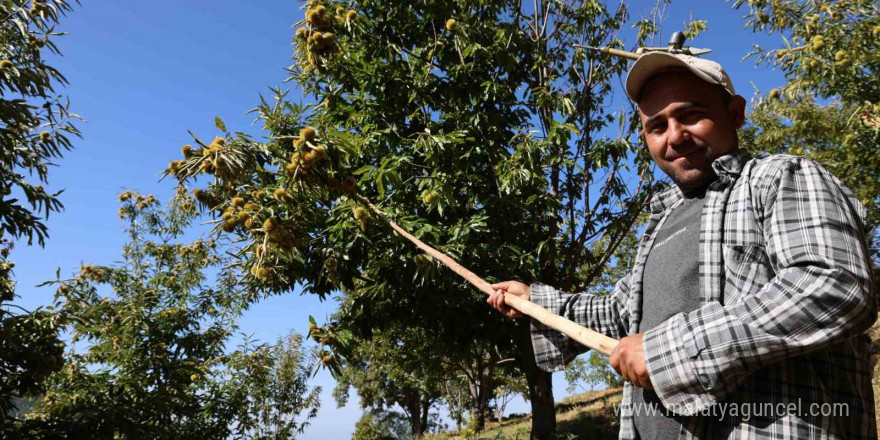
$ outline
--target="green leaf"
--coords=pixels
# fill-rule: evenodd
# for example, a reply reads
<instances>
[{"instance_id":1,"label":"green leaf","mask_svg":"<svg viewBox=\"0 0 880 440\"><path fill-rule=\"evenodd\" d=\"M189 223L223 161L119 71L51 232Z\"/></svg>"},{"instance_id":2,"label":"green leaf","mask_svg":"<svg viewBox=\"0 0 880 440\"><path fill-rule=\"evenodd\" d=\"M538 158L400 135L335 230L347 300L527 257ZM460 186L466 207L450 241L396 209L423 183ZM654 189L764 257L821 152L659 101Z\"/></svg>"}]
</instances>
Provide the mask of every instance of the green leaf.
<instances>
[{"instance_id":1,"label":"green leaf","mask_svg":"<svg viewBox=\"0 0 880 440\"><path fill-rule=\"evenodd\" d=\"M228 132L227 128L225 124L219 117L215 116L215 125L217 128L225 133Z\"/></svg>"},{"instance_id":2,"label":"green leaf","mask_svg":"<svg viewBox=\"0 0 880 440\"><path fill-rule=\"evenodd\" d=\"M353 172L352 174L358 176L370 171L374 168L373 165L364 165Z\"/></svg>"}]
</instances>

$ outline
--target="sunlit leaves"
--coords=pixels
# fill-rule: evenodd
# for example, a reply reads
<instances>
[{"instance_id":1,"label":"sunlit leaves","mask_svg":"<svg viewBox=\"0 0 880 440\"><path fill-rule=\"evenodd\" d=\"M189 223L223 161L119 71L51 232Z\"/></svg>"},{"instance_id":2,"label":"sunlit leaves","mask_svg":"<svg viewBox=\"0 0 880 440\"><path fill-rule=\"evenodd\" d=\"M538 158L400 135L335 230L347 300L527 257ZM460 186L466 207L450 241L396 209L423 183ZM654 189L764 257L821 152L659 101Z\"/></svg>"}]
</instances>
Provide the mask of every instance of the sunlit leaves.
<instances>
[{"instance_id":1,"label":"sunlit leaves","mask_svg":"<svg viewBox=\"0 0 880 440\"><path fill-rule=\"evenodd\" d=\"M513 323L489 312L482 294L390 229L359 198L366 198L398 224L489 280L516 278L574 285L575 274L591 274L579 269L601 259L590 245L609 233L612 238L631 233L632 219L652 186L648 158L631 140L638 122L629 111L623 117L610 107L612 86L626 70L626 61L584 50L573 50L573 45L632 47L641 45L654 34L650 28L631 40L621 35L629 14L623 5L609 9L597 2L555 2L548 12L523 10L518 2L434 0L426 2L362 1L346 4L318 0L306 3L295 41L289 80L302 90L304 103L292 103L286 91L276 89L253 110L267 134L262 142L243 136L226 136L229 142L247 144L254 159L235 178L212 180L201 196L204 210L228 223L237 212L227 212L226 201L238 196L261 206L251 220L269 215L302 241L288 249L266 247L267 228L244 229L239 225L215 230L219 236L232 238L243 246L237 257L246 283L261 292L289 292L296 286L322 297L340 292L340 311L333 321L359 341L381 335L404 342L403 332L429 330L449 357L471 359L473 353L465 349L476 340L514 356ZM322 166L300 175L302 139L312 137L328 150ZM315 33L333 33L333 45L321 47ZM398 349L401 356L412 356L408 340ZM248 194L282 194L291 196L255 199ZM328 355L336 363L337 348L327 346ZM349 10L356 11L356 20L349 20Z\"/></svg>"},{"instance_id":2,"label":"sunlit leaves","mask_svg":"<svg viewBox=\"0 0 880 440\"><path fill-rule=\"evenodd\" d=\"M128 192L121 194L120 216L127 224L126 232L131 240L123 247L122 262L109 266L86 264L71 278L60 278L50 283L58 286L55 306L72 342L63 360L59 355L63 345L58 344L58 371L50 377L44 399L27 416L25 427L31 435L47 435L57 429L72 433L87 426L90 435L106 438L224 438L234 435L259 435L277 430L288 435L306 426L296 416L315 417L319 390L308 388L307 379L314 366L298 336L270 347L247 341L236 350L226 350L240 312L256 299L226 263L229 257L211 241L199 239L187 243L181 240L198 212L189 196L180 188L169 210L163 209L154 197ZM43 356L56 352L44 350ZM231 204L244 206L240 200Z\"/></svg>"},{"instance_id":3,"label":"sunlit leaves","mask_svg":"<svg viewBox=\"0 0 880 440\"><path fill-rule=\"evenodd\" d=\"M69 112L69 102L63 97L56 94L55 88L66 83L64 76L46 63L44 52L58 53L52 40L61 34L50 32L59 18L70 10L70 5L64 1L45 3L35 12L30 12L27 7L10 2L0 6L0 27L4 48L0 53L3 66L0 70L0 90L3 94L0 104L0 164L0 174L0 237L9 236L13 238L26 237L29 245L36 238L38 244L43 245L48 232L43 221L52 212L61 210L62 206L57 196L61 193L44 189L43 184L48 184L48 167L67 150L71 148L70 136L79 136L79 132L71 122L79 116Z\"/></svg>"},{"instance_id":4,"label":"sunlit leaves","mask_svg":"<svg viewBox=\"0 0 880 440\"><path fill-rule=\"evenodd\" d=\"M0 437L17 438L12 432L21 422L14 419L16 398L27 399L39 392L45 379L61 367L63 346L57 338L61 320L51 309L23 310L12 302L15 298L14 264L9 258L15 241L26 239L26 243L44 245L49 233L45 221L51 213L60 211L63 207L59 198L61 191L49 188L49 169L72 145L69 138L80 136L72 121L80 117L70 112L69 101L55 89L66 84L65 76L45 62L50 54L59 54L54 42L61 34L54 31L59 19L72 9L66 1L37 1L28 3L7 1L0 4L0 145Z\"/></svg>"}]
</instances>

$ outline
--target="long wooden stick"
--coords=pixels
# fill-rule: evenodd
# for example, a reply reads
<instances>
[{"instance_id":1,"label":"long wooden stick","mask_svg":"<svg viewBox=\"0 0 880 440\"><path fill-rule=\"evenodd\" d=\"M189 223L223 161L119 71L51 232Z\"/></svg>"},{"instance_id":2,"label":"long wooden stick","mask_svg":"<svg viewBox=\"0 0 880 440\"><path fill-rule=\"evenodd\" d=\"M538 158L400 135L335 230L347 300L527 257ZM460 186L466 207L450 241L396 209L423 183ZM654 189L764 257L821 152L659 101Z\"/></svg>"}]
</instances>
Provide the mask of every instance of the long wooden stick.
<instances>
[{"instance_id":1,"label":"long wooden stick","mask_svg":"<svg viewBox=\"0 0 880 440\"><path fill-rule=\"evenodd\" d=\"M579 325L561 316L557 315L534 303L514 295L504 294L504 302L509 306L564 334L587 347L609 356L619 341ZM493 294L494 290L490 284L469 270L447 255L435 249L413 236L390 219L380 210L369 201L357 194L352 195L361 203L366 205L396 231L418 247L439 260L446 266L465 279L480 290L489 295Z\"/></svg>"},{"instance_id":2,"label":"long wooden stick","mask_svg":"<svg viewBox=\"0 0 880 440\"><path fill-rule=\"evenodd\" d=\"M580 45L574 45L574 47L584 48L599 51L599 52L619 57L632 60L638 60L642 55L634 52L605 47L595 47Z\"/></svg>"}]
</instances>

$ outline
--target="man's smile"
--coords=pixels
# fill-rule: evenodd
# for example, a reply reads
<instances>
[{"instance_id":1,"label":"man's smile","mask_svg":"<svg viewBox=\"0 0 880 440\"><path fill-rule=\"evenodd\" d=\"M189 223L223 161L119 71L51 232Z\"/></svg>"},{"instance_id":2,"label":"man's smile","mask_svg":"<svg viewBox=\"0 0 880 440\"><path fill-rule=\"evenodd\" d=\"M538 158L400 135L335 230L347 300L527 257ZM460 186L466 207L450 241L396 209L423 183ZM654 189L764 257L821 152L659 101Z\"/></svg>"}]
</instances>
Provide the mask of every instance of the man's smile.
<instances>
[{"instance_id":1,"label":"man's smile","mask_svg":"<svg viewBox=\"0 0 880 440\"><path fill-rule=\"evenodd\" d=\"M670 162L675 162L681 159L691 158L694 154L699 152L703 149L696 147L683 154L676 154L671 157L666 159Z\"/></svg>"}]
</instances>

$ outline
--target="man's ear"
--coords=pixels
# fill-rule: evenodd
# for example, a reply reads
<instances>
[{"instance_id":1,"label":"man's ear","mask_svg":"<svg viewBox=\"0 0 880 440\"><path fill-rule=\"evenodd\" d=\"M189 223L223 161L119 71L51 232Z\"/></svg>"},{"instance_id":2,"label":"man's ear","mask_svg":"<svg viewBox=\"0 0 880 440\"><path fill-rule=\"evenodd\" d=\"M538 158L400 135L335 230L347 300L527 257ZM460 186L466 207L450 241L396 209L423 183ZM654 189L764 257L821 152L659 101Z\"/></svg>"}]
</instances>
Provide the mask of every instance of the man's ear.
<instances>
[{"instance_id":1,"label":"man's ear","mask_svg":"<svg viewBox=\"0 0 880 440\"><path fill-rule=\"evenodd\" d=\"M734 125L736 129L741 128L745 123L745 114L746 102L744 98L740 95L736 95L732 97L728 106L728 112L732 119Z\"/></svg>"}]
</instances>

